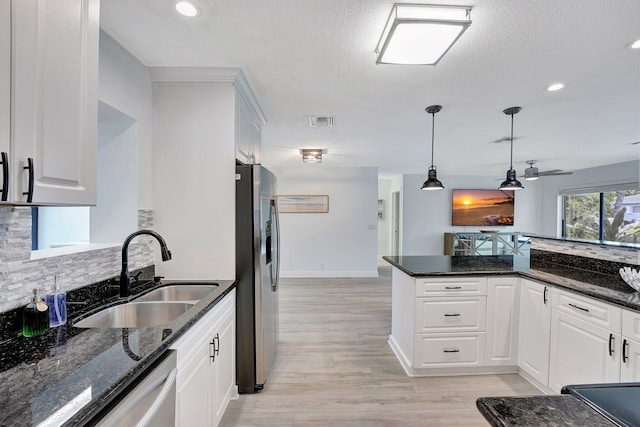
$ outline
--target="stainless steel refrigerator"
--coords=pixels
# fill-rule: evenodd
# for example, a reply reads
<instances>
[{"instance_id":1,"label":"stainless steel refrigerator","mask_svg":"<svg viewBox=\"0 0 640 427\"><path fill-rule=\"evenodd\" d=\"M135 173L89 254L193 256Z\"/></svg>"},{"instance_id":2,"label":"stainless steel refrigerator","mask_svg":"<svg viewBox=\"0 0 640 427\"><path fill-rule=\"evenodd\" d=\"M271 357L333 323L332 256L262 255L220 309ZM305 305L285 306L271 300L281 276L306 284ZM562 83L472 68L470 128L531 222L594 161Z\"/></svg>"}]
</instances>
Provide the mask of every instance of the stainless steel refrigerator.
<instances>
[{"instance_id":1,"label":"stainless steel refrigerator","mask_svg":"<svg viewBox=\"0 0 640 427\"><path fill-rule=\"evenodd\" d=\"M267 380L275 358L278 339L279 319L278 289L280 254L279 223L275 194L277 182L275 176L265 168L259 165L236 165L236 258L237 338L236 363L238 388L240 393L253 393L262 389Z\"/></svg>"}]
</instances>

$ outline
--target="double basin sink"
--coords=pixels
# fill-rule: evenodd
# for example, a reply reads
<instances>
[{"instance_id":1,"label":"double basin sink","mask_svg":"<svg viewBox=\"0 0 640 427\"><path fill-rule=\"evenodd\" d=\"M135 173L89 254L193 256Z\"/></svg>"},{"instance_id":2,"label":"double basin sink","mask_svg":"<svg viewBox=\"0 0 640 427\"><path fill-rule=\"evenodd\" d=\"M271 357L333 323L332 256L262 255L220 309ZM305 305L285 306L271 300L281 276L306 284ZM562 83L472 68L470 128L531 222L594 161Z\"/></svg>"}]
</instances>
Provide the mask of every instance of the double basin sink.
<instances>
[{"instance_id":1,"label":"double basin sink","mask_svg":"<svg viewBox=\"0 0 640 427\"><path fill-rule=\"evenodd\" d=\"M127 303L113 306L102 310L75 323L74 326L80 328L130 328L149 327L171 322L188 310L199 301L217 288L218 284L209 282L201 284L187 283L176 285L168 285L153 290Z\"/></svg>"}]
</instances>

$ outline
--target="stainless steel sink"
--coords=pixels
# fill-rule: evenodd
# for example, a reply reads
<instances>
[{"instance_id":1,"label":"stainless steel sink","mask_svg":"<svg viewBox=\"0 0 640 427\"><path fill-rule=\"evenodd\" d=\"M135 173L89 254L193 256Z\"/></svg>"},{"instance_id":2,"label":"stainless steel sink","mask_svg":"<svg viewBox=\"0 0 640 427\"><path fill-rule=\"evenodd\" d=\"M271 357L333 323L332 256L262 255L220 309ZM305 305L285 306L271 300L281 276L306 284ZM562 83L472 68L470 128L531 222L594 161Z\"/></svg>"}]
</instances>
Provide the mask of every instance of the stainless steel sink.
<instances>
[{"instance_id":1,"label":"stainless steel sink","mask_svg":"<svg viewBox=\"0 0 640 427\"><path fill-rule=\"evenodd\" d=\"M191 308L194 304L186 302L144 302L142 303L132 302L107 308L75 323L74 326L81 328L131 328L155 326L172 321Z\"/></svg>"},{"instance_id":2,"label":"stainless steel sink","mask_svg":"<svg viewBox=\"0 0 640 427\"><path fill-rule=\"evenodd\" d=\"M186 284L165 286L154 290L142 296L135 299L135 302L168 301L196 302L203 298L208 294L217 288L218 284Z\"/></svg>"}]
</instances>

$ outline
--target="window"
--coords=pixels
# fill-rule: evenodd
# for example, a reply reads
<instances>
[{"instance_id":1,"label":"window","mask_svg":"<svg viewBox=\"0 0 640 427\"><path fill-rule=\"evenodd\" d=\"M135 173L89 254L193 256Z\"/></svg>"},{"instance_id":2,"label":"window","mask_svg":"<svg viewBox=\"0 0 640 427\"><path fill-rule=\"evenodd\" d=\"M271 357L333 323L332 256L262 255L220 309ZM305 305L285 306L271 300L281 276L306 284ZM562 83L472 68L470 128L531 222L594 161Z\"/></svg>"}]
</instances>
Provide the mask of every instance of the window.
<instances>
[{"instance_id":1,"label":"window","mask_svg":"<svg viewBox=\"0 0 640 427\"><path fill-rule=\"evenodd\" d=\"M593 192L574 194L563 195L564 214L563 231L563 237L591 240L598 240L616 242L640 243L640 188L630 190L624 190Z\"/></svg>"}]
</instances>

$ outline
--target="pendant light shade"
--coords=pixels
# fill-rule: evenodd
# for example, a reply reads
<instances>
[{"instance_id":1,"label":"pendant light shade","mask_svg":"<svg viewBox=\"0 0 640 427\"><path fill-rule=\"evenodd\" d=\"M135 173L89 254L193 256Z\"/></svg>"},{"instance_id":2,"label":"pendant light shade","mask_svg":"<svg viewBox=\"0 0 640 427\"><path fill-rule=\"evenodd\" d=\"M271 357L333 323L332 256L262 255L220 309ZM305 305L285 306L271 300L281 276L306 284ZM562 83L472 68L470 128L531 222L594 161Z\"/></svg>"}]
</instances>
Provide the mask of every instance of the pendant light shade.
<instances>
[{"instance_id":1,"label":"pendant light shade","mask_svg":"<svg viewBox=\"0 0 640 427\"><path fill-rule=\"evenodd\" d=\"M431 165L428 171L428 178L423 184L421 188L423 190L439 190L444 189L442 182L437 179L437 173L436 168L434 165L434 135L435 113L439 112L443 107L439 105L433 105L426 108L426 112L432 115L432 133L431 144L432 148L431 159Z\"/></svg>"},{"instance_id":2,"label":"pendant light shade","mask_svg":"<svg viewBox=\"0 0 640 427\"><path fill-rule=\"evenodd\" d=\"M511 116L511 131L510 144L511 148L510 163L510 167L506 174L506 178L500 185L499 189L504 190L513 190L524 189L523 185L517 180L516 176L516 172L513 168L513 116L518 113L521 109L521 107L511 107L502 111L506 114Z\"/></svg>"}]
</instances>

